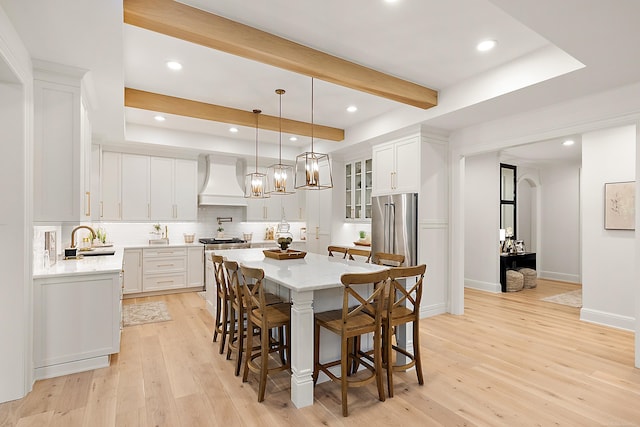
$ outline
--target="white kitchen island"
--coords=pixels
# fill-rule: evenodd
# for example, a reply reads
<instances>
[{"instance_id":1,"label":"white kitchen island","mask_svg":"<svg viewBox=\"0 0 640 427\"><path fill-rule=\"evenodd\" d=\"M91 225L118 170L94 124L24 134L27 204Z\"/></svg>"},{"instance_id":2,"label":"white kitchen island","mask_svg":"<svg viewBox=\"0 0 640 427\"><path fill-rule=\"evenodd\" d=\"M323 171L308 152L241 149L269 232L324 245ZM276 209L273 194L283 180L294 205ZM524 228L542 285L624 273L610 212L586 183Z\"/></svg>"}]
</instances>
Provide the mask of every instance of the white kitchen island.
<instances>
[{"instance_id":1,"label":"white kitchen island","mask_svg":"<svg viewBox=\"0 0 640 427\"><path fill-rule=\"evenodd\" d=\"M314 400L313 379L312 380L314 357L314 310L319 312L342 307L342 285L340 279L341 275L347 273L362 273L378 271L387 268L378 265L346 260L312 253L307 253L304 259L278 260L265 257L262 249L234 249L215 251L215 253L246 266L263 269L268 282L280 288L275 290L282 296L284 290L292 302L291 315L291 354L291 399L295 406L299 408L312 405ZM335 353L329 348L325 349L321 349L321 358ZM323 336L322 343L326 342ZM336 352L339 356L339 347Z\"/></svg>"},{"instance_id":2,"label":"white kitchen island","mask_svg":"<svg viewBox=\"0 0 640 427\"><path fill-rule=\"evenodd\" d=\"M123 250L118 248L114 255L87 257L75 260L60 260L52 266L34 268L34 357L35 379L42 379L109 366L110 355L119 352L120 344L121 302L121 275Z\"/></svg>"}]
</instances>

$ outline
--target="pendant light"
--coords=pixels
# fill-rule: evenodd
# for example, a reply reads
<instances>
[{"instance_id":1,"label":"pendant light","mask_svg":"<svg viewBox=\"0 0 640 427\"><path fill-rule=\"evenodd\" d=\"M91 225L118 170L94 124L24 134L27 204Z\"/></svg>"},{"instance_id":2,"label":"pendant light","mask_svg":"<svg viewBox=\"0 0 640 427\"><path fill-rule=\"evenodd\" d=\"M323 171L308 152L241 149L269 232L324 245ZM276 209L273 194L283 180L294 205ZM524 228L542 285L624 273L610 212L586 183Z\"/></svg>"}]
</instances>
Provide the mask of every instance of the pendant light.
<instances>
[{"instance_id":1,"label":"pendant light","mask_svg":"<svg viewBox=\"0 0 640 427\"><path fill-rule=\"evenodd\" d=\"M328 154L314 153L314 80L312 77L311 82L311 151L300 154L296 158L295 189L316 190L328 189L333 188L331 171L331 167Z\"/></svg>"},{"instance_id":2,"label":"pendant light","mask_svg":"<svg viewBox=\"0 0 640 427\"><path fill-rule=\"evenodd\" d=\"M255 162L255 172L247 174L245 178L245 189L244 198L266 198L270 196L265 192L267 183L265 174L258 172L258 117L262 110L256 109L252 110L255 115L256 121L256 141L255 145L256 149Z\"/></svg>"},{"instance_id":3,"label":"pendant light","mask_svg":"<svg viewBox=\"0 0 640 427\"><path fill-rule=\"evenodd\" d=\"M295 191L291 188L291 181L294 175L292 166L283 164L282 161L282 96L286 91L283 89L276 89L275 93L279 95L279 163L269 166L267 170L267 181L269 184L269 188L268 193L272 195L285 195L294 194Z\"/></svg>"}]
</instances>

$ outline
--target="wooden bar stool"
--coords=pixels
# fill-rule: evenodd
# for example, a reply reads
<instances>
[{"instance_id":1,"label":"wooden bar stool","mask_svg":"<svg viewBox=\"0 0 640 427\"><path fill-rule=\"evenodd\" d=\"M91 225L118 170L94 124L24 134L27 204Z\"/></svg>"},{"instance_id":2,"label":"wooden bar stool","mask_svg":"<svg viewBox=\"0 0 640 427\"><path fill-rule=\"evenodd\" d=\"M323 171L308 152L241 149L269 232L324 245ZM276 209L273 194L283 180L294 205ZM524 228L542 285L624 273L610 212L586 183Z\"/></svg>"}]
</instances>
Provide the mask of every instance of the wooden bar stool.
<instances>
[{"instance_id":1,"label":"wooden bar stool","mask_svg":"<svg viewBox=\"0 0 640 427\"><path fill-rule=\"evenodd\" d=\"M363 386L375 381L377 386L379 400L384 402L385 398L382 376L382 331L381 326L385 283L388 277L388 270L372 273L345 274L341 276L341 281L344 286L343 309L319 313L315 314L314 341L314 366L313 379L315 385L320 371L324 372L331 380L341 384L342 408L343 416L348 416L347 395L348 387L354 387ZM364 359L359 362L370 371L370 375L365 377L348 376L353 357L360 356L350 351L351 339L367 333L373 333L374 354L373 365ZM320 335L321 327L340 336L341 340L341 356L340 360L323 363L319 362ZM329 368L334 366L341 366L341 373L339 377L333 374ZM352 305L356 300L356 306Z\"/></svg>"},{"instance_id":2,"label":"wooden bar stool","mask_svg":"<svg viewBox=\"0 0 640 427\"><path fill-rule=\"evenodd\" d=\"M372 259L372 263L392 267L397 267L402 265L405 260L405 256L401 254L395 254L382 252L378 252L373 255Z\"/></svg>"},{"instance_id":3,"label":"wooden bar stool","mask_svg":"<svg viewBox=\"0 0 640 427\"><path fill-rule=\"evenodd\" d=\"M217 339L219 334L221 337L219 353L222 354L224 351L225 344L229 329L230 297L228 293L228 288L223 266L223 257L218 255L212 254L212 259L214 267L214 277L216 285L216 308L214 328L213 341L214 343Z\"/></svg>"},{"instance_id":4,"label":"wooden bar stool","mask_svg":"<svg viewBox=\"0 0 640 427\"><path fill-rule=\"evenodd\" d=\"M235 371L235 375L239 376L241 366L244 347L244 341L246 338L245 317L245 307L242 288L240 279L238 263L234 261L224 261L224 267L227 271L228 283L228 292L230 296L230 313L229 336L229 341L226 359L231 359L232 352L236 351L237 357Z\"/></svg>"},{"instance_id":5,"label":"wooden bar stool","mask_svg":"<svg viewBox=\"0 0 640 427\"><path fill-rule=\"evenodd\" d=\"M342 259L346 258L347 254L347 248L345 247L335 246L332 245L328 246L328 256L332 256L330 257L336 256L339 254L343 255L341 257Z\"/></svg>"},{"instance_id":6,"label":"wooden bar stool","mask_svg":"<svg viewBox=\"0 0 640 427\"><path fill-rule=\"evenodd\" d=\"M243 382L247 382L249 370L259 375L258 401L263 402L265 393L268 374L290 369L291 355L290 351L291 335L290 327L291 317L291 304L283 303L267 305L266 294L264 287L264 270L257 268L252 268L240 265L244 281L244 291L247 313L247 330L251 331L255 328L260 329L260 344L258 348L252 346L252 340L247 338L245 346L245 359L243 375ZM273 367L269 367L270 360L269 355L276 352L280 354L280 363ZM277 330L277 338L274 338L273 330Z\"/></svg>"},{"instance_id":7,"label":"wooden bar stool","mask_svg":"<svg viewBox=\"0 0 640 427\"><path fill-rule=\"evenodd\" d=\"M424 384L420 352L419 332L420 306L422 296L423 280L426 270L426 264L416 266L390 268L389 273L389 291L386 309L383 313L382 326L384 337L384 350L386 354L383 360L387 369L387 384L389 397L393 397L393 371L404 371L415 366L419 386ZM394 327L412 322L413 328L413 353L392 343L392 338ZM401 365L394 365L392 359L392 351L400 353L408 359L408 363Z\"/></svg>"},{"instance_id":8,"label":"wooden bar stool","mask_svg":"<svg viewBox=\"0 0 640 427\"><path fill-rule=\"evenodd\" d=\"M372 251L363 249L355 248L348 248L347 251L347 259L351 260L362 261L366 263L370 262L371 256L371 252Z\"/></svg>"}]
</instances>

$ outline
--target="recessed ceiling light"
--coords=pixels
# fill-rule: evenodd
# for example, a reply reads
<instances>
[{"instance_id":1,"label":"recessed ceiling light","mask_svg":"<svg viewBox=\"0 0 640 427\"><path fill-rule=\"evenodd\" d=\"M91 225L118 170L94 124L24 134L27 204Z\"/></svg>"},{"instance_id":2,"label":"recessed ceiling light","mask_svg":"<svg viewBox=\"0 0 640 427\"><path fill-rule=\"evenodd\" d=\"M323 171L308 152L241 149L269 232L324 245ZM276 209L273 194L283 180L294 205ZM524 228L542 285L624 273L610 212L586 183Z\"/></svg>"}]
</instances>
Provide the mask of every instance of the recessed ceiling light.
<instances>
[{"instance_id":1,"label":"recessed ceiling light","mask_svg":"<svg viewBox=\"0 0 640 427\"><path fill-rule=\"evenodd\" d=\"M294 142L298 140L297 137L293 136L292 136L288 139L293 142Z\"/></svg>"},{"instance_id":2,"label":"recessed ceiling light","mask_svg":"<svg viewBox=\"0 0 640 427\"><path fill-rule=\"evenodd\" d=\"M494 40L485 40L477 44L477 50L483 52L489 51L493 49L496 45L498 43Z\"/></svg>"},{"instance_id":3,"label":"recessed ceiling light","mask_svg":"<svg viewBox=\"0 0 640 427\"><path fill-rule=\"evenodd\" d=\"M352 105L348 107L347 106L347 111L352 113L357 111L359 109L356 106Z\"/></svg>"},{"instance_id":4,"label":"recessed ceiling light","mask_svg":"<svg viewBox=\"0 0 640 427\"><path fill-rule=\"evenodd\" d=\"M398 2L398 0L383 0L387 3L394 3Z\"/></svg>"},{"instance_id":5,"label":"recessed ceiling light","mask_svg":"<svg viewBox=\"0 0 640 427\"><path fill-rule=\"evenodd\" d=\"M169 61L165 63L167 67L172 70L181 70L182 68L182 64L176 61Z\"/></svg>"},{"instance_id":6,"label":"recessed ceiling light","mask_svg":"<svg viewBox=\"0 0 640 427\"><path fill-rule=\"evenodd\" d=\"M565 146L570 146L575 144L574 140L568 139L569 140L565 140L562 144Z\"/></svg>"},{"instance_id":7,"label":"recessed ceiling light","mask_svg":"<svg viewBox=\"0 0 640 427\"><path fill-rule=\"evenodd\" d=\"M154 115L154 119L159 122L162 122L166 120L164 116L160 115L156 115L155 117Z\"/></svg>"},{"instance_id":8,"label":"recessed ceiling light","mask_svg":"<svg viewBox=\"0 0 640 427\"><path fill-rule=\"evenodd\" d=\"M232 127L228 129L230 130L229 131L233 133L237 133L238 132L238 128Z\"/></svg>"}]
</instances>

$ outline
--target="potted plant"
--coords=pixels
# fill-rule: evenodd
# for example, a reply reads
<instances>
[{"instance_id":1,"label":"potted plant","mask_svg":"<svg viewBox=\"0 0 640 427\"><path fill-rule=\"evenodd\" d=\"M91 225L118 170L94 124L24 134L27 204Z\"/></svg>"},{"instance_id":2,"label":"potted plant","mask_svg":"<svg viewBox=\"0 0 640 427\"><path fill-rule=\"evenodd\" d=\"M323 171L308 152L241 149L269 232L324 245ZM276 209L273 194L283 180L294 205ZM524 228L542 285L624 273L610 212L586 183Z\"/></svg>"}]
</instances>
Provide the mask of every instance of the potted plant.
<instances>
[{"instance_id":1,"label":"potted plant","mask_svg":"<svg viewBox=\"0 0 640 427\"><path fill-rule=\"evenodd\" d=\"M366 231L362 230L360 231L359 232L359 236L360 240L365 240L366 236Z\"/></svg>"},{"instance_id":2,"label":"potted plant","mask_svg":"<svg viewBox=\"0 0 640 427\"><path fill-rule=\"evenodd\" d=\"M222 239L220 238L224 238L224 228L221 226L220 225L217 229L217 238Z\"/></svg>"}]
</instances>

